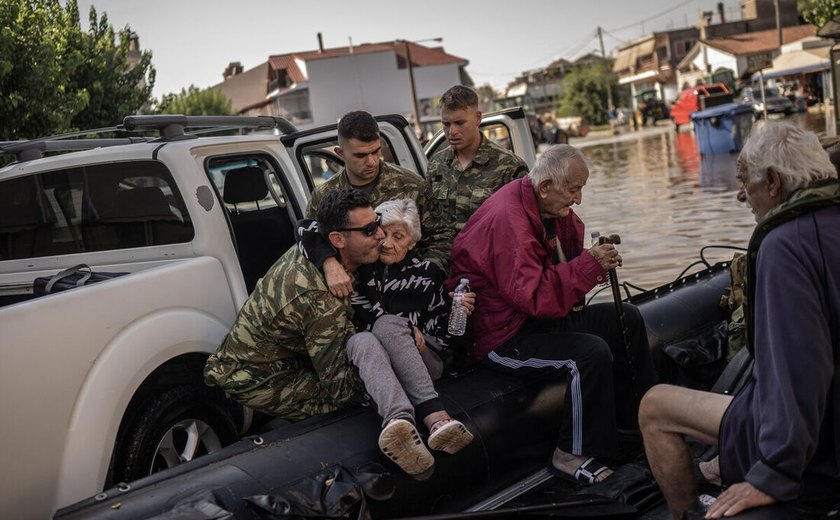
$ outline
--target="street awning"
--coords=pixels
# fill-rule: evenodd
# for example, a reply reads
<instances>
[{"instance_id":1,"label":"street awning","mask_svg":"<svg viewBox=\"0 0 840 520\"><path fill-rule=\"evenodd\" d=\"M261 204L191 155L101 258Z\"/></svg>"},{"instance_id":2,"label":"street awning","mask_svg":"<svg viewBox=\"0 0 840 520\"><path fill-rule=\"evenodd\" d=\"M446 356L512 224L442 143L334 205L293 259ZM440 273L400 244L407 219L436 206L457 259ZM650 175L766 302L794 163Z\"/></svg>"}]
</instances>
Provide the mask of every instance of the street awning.
<instances>
[{"instance_id":1,"label":"street awning","mask_svg":"<svg viewBox=\"0 0 840 520\"><path fill-rule=\"evenodd\" d=\"M797 50L781 54L773 60L773 67L763 70L763 75L765 79L770 78L816 72L830 69L829 50L829 46L799 50ZM760 78L760 73L753 73L752 79Z\"/></svg>"},{"instance_id":2,"label":"street awning","mask_svg":"<svg viewBox=\"0 0 840 520\"><path fill-rule=\"evenodd\" d=\"M618 83L621 85L632 83L653 78L657 76L657 70L649 70L644 72L637 74L620 78Z\"/></svg>"},{"instance_id":3,"label":"street awning","mask_svg":"<svg viewBox=\"0 0 840 520\"><path fill-rule=\"evenodd\" d=\"M637 60L651 54L655 51L655 38L648 39L619 49L618 55L612 69L616 72L620 72L627 69L634 69L636 65Z\"/></svg>"}]
</instances>

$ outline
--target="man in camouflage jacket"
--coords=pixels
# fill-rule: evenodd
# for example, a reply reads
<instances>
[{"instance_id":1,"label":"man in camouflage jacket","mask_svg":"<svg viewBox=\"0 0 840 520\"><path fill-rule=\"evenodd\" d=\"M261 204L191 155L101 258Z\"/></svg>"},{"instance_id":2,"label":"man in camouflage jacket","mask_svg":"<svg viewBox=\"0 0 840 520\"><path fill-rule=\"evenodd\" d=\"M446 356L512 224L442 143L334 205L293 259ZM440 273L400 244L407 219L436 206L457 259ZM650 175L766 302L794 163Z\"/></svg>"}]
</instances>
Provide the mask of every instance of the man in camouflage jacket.
<instances>
[{"instance_id":1,"label":"man in camouflage jacket","mask_svg":"<svg viewBox=\"0 0 840 520\"><path fill-rule=\"evenodd\" d=\"M478 109L478 97L474 90L458 84L446 91L440 99L442 125L449 147L436 153L429 163L426 180L431 197L426 230L419 245L421 256L434 262L447 271L452 243L456 234L462 229L469 218L488 197L513 179L521 177L528 172L528 167L522 159L485 138L480 131L481 113Z\"/></svg>"},{"instance_id":2,"label":"man in camouflage jacket","mask_svg":"<svg viewBox=\"0 0 840 520\"><path fill-rule=\"evenodd\" d=\"M429 191L428 186L417 173L382 160L379 128L373 116L363 111L354 111L343 115L338 124L338 146L334 151L345 160L345 167L313 191L306 213L306 218L312 219L325 193L344 188L356 188L364 193L374 207L388 200L409 199L415 202L423 220L422 225L427 227ZM305 253L316 266L323 269L331 292L338 297L348 297L353 289L353 281L335 258L333 249L316 233L303 230Z\"/></svg>"},{"instance_id":3,"label":"man in camouflage jacket","mask_svg":"<svg viewBox=\"0 0 840 520\"><path fill-rule=\"evenodd\" d=\"M306 218L313 219L319 204L325 193L338 189L352 187L358 189L366 194L374 207L385 201L408 198L415 202L422 215L428 204L427 188L421 176L410 170L381 160L381 146L378 126L373 116L363 110L346 113L340 120L338 126L338 145L334 150L345 162L345 166L329 179L314 190L306 212Z\"/></svg>"},{"instance_id":4,"label":"man in camouflage jacket","mask_svg":"<svg viewBox=\"0 0 840 520\"><path fill-rule=\"evenodd\" d=\"M229 395L251 408L293 421L332 411L361 399L363 388L356 371L345 354L345 341L356 332L351 320L352 310L349 300L337 298L330 294L323 275L297 248L291 248L271 268L259 282L241 310L234 325L215 354L208 359L204 372L206 384L220 386ZM331 192L323 198L317 213L319 227L338 253L342 267L352 273L361 265L375 262L379 254L378 248L384 234L366 196L357 190L345 189Z\"/></svg>"}]
</instances>

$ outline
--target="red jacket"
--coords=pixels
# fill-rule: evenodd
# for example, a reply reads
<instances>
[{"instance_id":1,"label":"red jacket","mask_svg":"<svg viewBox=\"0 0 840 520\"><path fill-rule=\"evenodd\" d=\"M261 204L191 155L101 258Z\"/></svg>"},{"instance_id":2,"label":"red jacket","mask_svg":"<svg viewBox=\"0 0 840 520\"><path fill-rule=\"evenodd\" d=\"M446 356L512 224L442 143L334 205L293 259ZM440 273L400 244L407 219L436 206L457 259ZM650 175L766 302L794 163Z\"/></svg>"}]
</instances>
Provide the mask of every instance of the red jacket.
<instances>
[{"instance_id":1,"label":"red jacket","mask_svg":"<svg viewBox=\"0 0 840 520\"><path fill-rule=\"evenodd\" d=\"M606 280L606 272L590 254L583 254L584 224L572 210L567 217L555 219L555 228L568 262L554 264L551 256L552 246L547 239L546 230L540 218L537 200L530 179L525 177L508 183L483 203L458 234L453 244L451 276L446 287L453 287L460 278L469 278L471 289L477 294L475 311L471 319L474 342L471 353L473 359L480 359L517 333L529 318L563 318L597 284Z\"/></svg>"}]
</instances>

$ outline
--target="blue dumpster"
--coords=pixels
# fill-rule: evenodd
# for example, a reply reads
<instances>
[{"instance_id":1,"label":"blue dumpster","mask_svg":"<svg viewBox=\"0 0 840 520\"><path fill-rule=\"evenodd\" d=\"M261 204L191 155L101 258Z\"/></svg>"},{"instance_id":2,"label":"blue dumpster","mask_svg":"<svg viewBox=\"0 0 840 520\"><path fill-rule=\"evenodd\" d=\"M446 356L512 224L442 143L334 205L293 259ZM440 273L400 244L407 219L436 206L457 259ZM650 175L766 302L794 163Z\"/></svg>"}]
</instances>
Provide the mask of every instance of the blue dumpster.
<instances>
[{"instance_id":1,"label":"blue dumpster","mask_svg":"<svg viewBox=\"0 0 840 520\"><path fill-rule=\"evenodd\" d=\"M690 116L693 123L699 151L703 155L739 152L751 131L753 119L753 111L751 106L739 103L726 103L705 110L694 112Z\"/></svg>"}]
</instances>

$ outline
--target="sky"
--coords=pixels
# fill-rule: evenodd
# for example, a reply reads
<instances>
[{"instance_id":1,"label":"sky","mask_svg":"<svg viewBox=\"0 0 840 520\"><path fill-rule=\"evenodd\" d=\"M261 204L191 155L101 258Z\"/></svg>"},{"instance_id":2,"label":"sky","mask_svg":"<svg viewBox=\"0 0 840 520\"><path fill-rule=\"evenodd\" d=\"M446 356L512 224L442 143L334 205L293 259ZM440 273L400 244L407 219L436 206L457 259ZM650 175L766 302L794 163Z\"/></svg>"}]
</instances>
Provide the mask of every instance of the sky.
<instances>
[{"instance_id":1,"label":"sky","mask_svg":"<svg viewBox=\"0 0 840 520\"><path fill-rule=\"evenodd\" d=\"M202 89L221 82L223 69L231 62L240 61L247 71L267 60L268 56L317 49L317 33L321 32L325 48L404 39L414 41L443 37L442 43L426 42L428 46L442 45L447 53L469 60L467 71L477 85L489 84L499 90L524 71L543 67L559 57L571 60L599 48L596 28L602 26L605 52L614 56L617 47L652 32L696 25L700 11L716 11L718 0L432 0L408 2L404 0L141 0L77 0L84 29L87 25L88 13L92 5L100 16L104 12L116 31L128 26L139 35L140 48L151 51L157 75L153 93L156 98L194 85ZM738 18L739 0L722 0L727 20Z\"/></svg>"}]
</instances>

